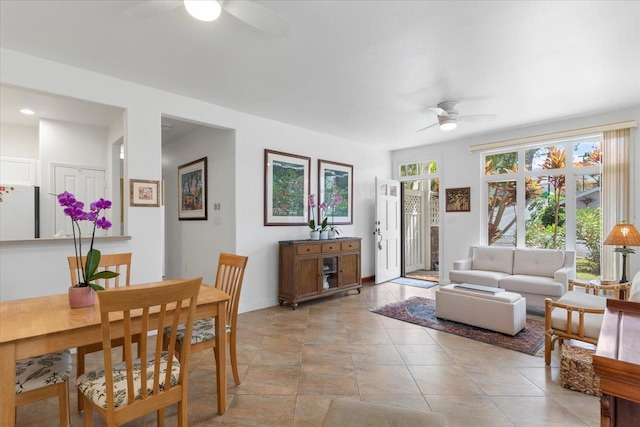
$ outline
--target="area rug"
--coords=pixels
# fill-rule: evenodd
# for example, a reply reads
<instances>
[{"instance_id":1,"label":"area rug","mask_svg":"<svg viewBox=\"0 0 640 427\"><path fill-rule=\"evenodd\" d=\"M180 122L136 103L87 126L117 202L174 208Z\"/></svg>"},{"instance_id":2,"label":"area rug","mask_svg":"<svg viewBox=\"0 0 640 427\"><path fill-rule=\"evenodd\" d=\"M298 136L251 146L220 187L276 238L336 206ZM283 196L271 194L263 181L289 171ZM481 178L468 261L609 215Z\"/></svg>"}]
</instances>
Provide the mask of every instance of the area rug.
<instances>
[{"instance_id":1,"label":"area rug","mask_svg":"<svg viewBox=\"0 0 640 427\"><path fill-rule=\"evenodd\" d=\"M400 277L395 279L390 280L389 282L392 283L411 286L423 288L427 289L435 286L439 283L430 281L420 280L414 279L406 277Z\"/></svg>"},{"instance_id":2,"label":"area rug","mask_svg":"<svg viewBox=\"0 0 640 427\"><path fill-rule=\"evenodd\" d=\"M527 319L525 328L514 336L504 334L460 323L436 318L435 313L435 300L421 297L413 297L406 300L389 304L371 310L372 312L403 321L416 324L437 330L458 335L500 347L532 355L538 355L544 344L544 322L532 319Z\"/></svg>"}]
</instances>

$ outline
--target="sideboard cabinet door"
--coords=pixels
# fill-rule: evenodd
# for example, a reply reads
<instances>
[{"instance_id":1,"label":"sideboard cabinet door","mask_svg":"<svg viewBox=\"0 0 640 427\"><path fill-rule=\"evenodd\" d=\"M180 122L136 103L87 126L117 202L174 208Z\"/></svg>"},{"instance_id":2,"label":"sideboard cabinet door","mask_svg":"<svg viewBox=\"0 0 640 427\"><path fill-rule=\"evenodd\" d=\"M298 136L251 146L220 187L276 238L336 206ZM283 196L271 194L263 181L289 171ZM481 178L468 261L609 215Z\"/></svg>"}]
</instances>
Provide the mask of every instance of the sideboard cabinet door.
<instances>
[{"instance_id":1,"label":"sideboard cabinet door","mask_svg":"<svg viewBox=\"0 0 640 427\"><path fill-rule=\"evenodd\" d=\"M362 238L342 238L337 239L317 241L305 240L279 242L279 302L281 306L287 301L294 310L300 302L328 296L338 292L345 292L353 289L360 293L362 285L361 274L360 243Z\"/></svg>"}]
</instances>

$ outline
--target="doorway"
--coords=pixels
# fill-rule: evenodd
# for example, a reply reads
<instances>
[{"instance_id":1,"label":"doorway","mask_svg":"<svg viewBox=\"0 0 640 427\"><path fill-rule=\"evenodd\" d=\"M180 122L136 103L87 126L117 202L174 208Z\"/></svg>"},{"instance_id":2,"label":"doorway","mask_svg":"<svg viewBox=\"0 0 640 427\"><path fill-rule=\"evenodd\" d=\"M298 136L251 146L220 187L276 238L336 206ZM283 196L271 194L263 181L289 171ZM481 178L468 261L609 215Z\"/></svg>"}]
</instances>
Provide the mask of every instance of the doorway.
<instances>
[{"instance_id":1,"label":"doorway","mask_svg":"<svg viewBox=\"0 0 640 427\"><path fill-rule=\"evenodd\" d=\"M440 262L440 211L439 178L427 178L429 179L407 180L402 182L402 230L401 234L402 246L402 276L414 279L435 282L439 282Z\"/></svg>"}]
</instances>

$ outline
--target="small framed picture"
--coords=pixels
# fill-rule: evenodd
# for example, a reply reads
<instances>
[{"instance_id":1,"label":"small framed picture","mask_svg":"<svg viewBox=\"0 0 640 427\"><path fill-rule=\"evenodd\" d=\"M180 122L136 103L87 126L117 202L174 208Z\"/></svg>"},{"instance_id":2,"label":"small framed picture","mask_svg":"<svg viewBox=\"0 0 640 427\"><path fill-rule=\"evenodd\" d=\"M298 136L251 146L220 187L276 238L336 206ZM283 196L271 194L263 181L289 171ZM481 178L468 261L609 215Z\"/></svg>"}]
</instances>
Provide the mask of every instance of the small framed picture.
<instances>
[{"instance_id":1,"label":"small framed picture","mask_svg":"<svg viewBox=\"0 0 640 427\"><path fill-rule=\"evenodd\" d=\"M130 206L135 207L159 207L159 181L155 180L146 180L130 179Z\"/></svg>"},{"instance_id":2,"label":"small framed picture","mask_svg":"<svg viewBox=\"0 0 640 427\"><path fill-rule=\"evenodd\" d=\"M207 156L189 163L179 166L178 171L178 186L179 184L178 194L180 195L178 220L207 220Z\"/></svg>"},{"instance_id":3,"label":"small framed picture","mask_svg":"<svg viewBox=\"0 0 640 427\"><path fill-rule=\"evenodd\" d=\"M271 150L265 150L264 167L265 176L264 185L264 226L273 226L307 225L309 214L307 199L309 193L310 171L310 158Z\"/></svg>"},{"instance_id":4,"label":"small framed picture","mask_svg":"<svg viewBox=\"0 0 640 427\"><path fill-rule=\"evenodd\" d=\"M462 188L454 188L446 189L446 212L470 212L470 187L464 187Z\"/></svg>"}]
</instances>

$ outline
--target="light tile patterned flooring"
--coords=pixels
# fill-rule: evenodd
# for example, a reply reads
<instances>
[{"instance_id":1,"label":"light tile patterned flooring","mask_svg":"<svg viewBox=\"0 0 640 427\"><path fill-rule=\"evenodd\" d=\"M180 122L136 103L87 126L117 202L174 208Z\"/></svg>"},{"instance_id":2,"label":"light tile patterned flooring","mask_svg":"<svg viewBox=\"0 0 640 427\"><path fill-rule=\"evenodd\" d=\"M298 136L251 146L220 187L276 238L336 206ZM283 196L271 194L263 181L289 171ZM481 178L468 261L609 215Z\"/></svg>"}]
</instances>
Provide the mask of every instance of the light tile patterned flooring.
<instances>
[{"instance_id":1,"label":"light tile patterned flooring","mask_svg":"<svg viewBox=\"0 0 640 427\"><path fill-rule=\"evenodd\" d=\"M354 292L300 304L294 312L286 304L239 315L239 354L241 385L236 387L228 368L228 409L223 416L216 414L215 373L212 351L193 354L189 384L189 426L233 425L238 426L320 426L331 398L341 397L439 412L447 416L450 426L599 426L599 398L559 387L559 353L556 347L551 367L545 367L543 357L530 356L374 314L369 309L416 295L434 298L435 288L426 289L389 283L380 285L367 283L360 294ZM57 399L51 399L22 407L18 411L18 426L56 426L57 419ZM82 426L82 416L76 412L75 382L71 380L72 426ZM126 425L135 426L155 426L155 413ZM167 427L176 425L175 406L167 410ZM95 415L95 426L105 425ZM92 364L101 359L92 354Z\"/></svg>"}]
</instances>

